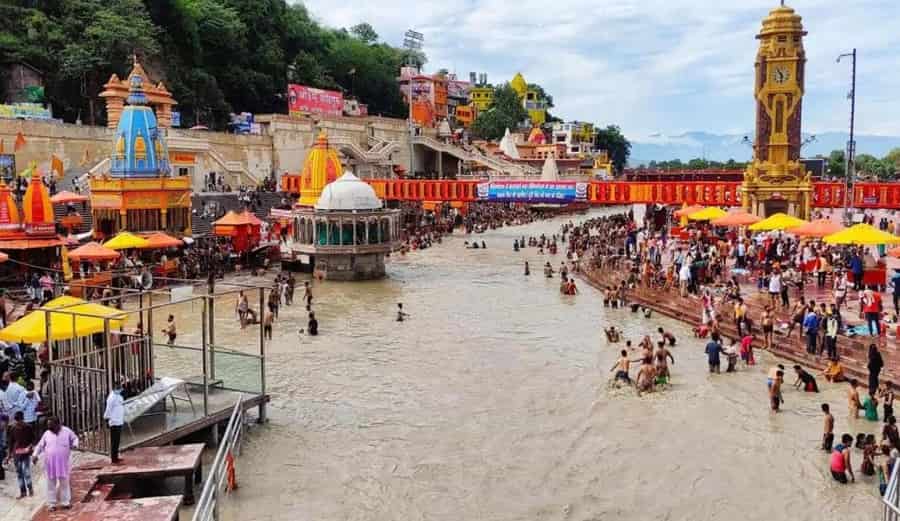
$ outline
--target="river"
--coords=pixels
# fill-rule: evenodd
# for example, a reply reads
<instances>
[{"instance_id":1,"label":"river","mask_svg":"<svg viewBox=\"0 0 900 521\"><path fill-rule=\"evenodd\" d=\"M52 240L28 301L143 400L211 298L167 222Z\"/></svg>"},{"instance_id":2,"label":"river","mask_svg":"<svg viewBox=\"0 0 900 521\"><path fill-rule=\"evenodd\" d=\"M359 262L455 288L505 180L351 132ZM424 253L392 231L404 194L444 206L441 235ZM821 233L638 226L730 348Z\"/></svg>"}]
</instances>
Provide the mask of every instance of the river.
<instances>
[{"instance_id":1,"label":"river","mask_svg":"<svg viewBox=\"0 0 900 521\"><path fill-rule=\"evenodd\" d=\"M513 238L557 232L563 218L471 236L456 235L437 247L391 259L387 280L363 283L314 283L315 309L320 322L320 337L299 339L295 329L306 326L299 290L295 306L283 309L268 355L269 424L250 429L238 465L239 490L223 500L223 520L453 520L872 520L880 516L877 488L873 478L844 487L831 481L826 456L819 449L822 419L818 404L829 401L837 419L837 432L880 432L880 426L860 419L848 424L844 387L822 383L823 393L811 396L786 388L784 412L769 413L764 372L775 361L763 353L758 366L734 374L708 375L701 341L690 338L689 328L676 321L603 308L600 294L581 281L579 296L560 296L557 279L545 280L539 268L548 257L556 268L562 257L539 256L535 249L513 253ZM640 398L629 391L608 389L609 370L623 344L608 345L601 329L613 323L635 341L662 326L678 336L671 389ZM488 250L465 250L463 240L485 240ZM395 323L396 303L402 301L410 319ZM257 330L231 330L226 334L253 337ZM523 276L523 261L531 261L532 276Z\"/></svg>"}]
</instances>

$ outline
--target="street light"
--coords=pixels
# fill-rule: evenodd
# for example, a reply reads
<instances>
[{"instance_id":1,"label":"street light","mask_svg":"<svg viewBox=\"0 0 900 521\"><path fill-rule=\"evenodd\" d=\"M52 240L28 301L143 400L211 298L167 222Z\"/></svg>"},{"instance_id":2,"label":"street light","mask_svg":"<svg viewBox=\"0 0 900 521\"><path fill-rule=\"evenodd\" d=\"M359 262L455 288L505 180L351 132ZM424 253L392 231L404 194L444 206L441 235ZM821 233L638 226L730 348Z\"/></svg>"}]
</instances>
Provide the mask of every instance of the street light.
<instances>
[{"instance_id":1,"label":"street light","mask_svg":"<svg viewBox=\"0 0 900 521\"><path fill-rule=\"evenodd\" d=\"M854 176L855 166L854 159L855 153L854 130L855 106L856 63L857 52L855 47L851 53L840 54L835 61L840 64L841 59L847 57L852 57L852 66L851 89L847 97L851 100L849 140L847 144L846 160L845 191L845 202L844 219L848 225L850 221L850 210L852 201L849 193L851 182Z\"/></svg>"}]
</instances>

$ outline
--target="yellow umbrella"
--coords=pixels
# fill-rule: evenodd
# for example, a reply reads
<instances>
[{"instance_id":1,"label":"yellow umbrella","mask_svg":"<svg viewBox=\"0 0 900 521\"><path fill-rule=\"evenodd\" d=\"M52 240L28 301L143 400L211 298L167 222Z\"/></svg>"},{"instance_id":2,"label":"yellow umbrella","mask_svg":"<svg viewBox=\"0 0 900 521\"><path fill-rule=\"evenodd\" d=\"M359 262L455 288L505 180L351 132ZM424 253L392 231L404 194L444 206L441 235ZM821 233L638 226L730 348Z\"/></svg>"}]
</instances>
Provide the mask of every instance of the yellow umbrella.
<instances>
[{"instance_id":1,"label":"yellow umbrella","mask_svg":"<svg viewBox=\"0 0 900 521\"><path fill-rule=\"evenodd\" d=\"M717 207L711 207L689 214L688 217L689 220L700 221L707 221L717 219L726 216L727 212Z\"/></svg>"},{"instance_id":2,"label":"yellow umbrella","mask_svg":"<svg viewBox=\"0 0 900 521\"><path fill-rule=\"evenodd\" d=\"M117 250L137 248L145 248L149 243L148 239L138 236L126 231L123 231L104 243L103 246L110 249Z\"/></svg>"},{"instance_id":3,"label":"yellow umbrella","mask_svg":"<svg viewBox=\"0 0 900 521\"><path fill-rule=\"evenodd\" d=\"M880 230L868 224L860 223L842 231L824 237L824 241L829 244L879 245L886 244L900 244L900 238L892 234Z\"/></svg>"},{"instance_id":4,"label":"yellow umbrella","mask_svg":"<svg viewBox=\"0 0 900 521\"><path fill-rule=\"evenodd\" d=\"M777 213L753 225L749 226L749 230L756 231L785 230L798 227L807 223L807 221L782 213Z\"/></svg>"},{"instance_id":5,"label":"yellow umbrella","mask_svg":"<svg viewBox=\"0 0 900 521\"><path fill-rule=\"evenodd\" d=\"M47 340L47 334L46 319L48 314L45 310L64 308L64 311L92 316L71 315L63 312L50 312L50 340L64 340L91 335L104 331L104 318L110 318L110 328L116 329L121 327L125 314L120 310L106 306L90 303L74 297L63 296L46 303L43 307L26 315L0 331L0 339L11 342L39 343Z\"/></svg>"}]
</instances>

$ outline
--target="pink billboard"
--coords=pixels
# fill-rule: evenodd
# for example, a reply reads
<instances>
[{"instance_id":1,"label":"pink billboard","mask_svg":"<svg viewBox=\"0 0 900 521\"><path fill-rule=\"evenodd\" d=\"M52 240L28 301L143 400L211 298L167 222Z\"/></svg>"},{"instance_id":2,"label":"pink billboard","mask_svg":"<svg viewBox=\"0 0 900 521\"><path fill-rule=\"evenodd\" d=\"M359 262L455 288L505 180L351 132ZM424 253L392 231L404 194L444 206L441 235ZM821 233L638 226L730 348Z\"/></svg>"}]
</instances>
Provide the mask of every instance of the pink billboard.
<instances>
[{"instance_id":1,"label":"pink billboard","mask_svg":"<svg viewBox=\"0 0 900 521\"><path fill-rule=\"evenodd\" d=\"M335 91L324 90L295 84L288 84L288 106L290 115L312 114L338 117L342 115L344 106L344 102L342 93Z\"/></svg>"}]
</instances>

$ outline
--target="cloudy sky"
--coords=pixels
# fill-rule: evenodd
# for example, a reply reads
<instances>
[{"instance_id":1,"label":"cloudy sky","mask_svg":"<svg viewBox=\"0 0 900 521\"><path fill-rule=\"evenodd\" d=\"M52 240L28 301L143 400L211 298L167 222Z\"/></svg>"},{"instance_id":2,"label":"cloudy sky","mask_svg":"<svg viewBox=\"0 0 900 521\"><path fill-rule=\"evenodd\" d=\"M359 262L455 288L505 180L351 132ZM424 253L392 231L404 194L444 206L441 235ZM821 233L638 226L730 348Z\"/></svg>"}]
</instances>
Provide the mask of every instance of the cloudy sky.
<instances>
[{"instance_id":1,"label":"cloudy sky","mask_svg":"<svg viewBox=\"0 0 900 521\"><path fill-rule=\"evenodd\" d=\"M640 139L660 133L667 135L696 130L718 133L744 133L753 129L752 73L756 47L755 37L762 19L779 0L727 0L723 2L691 0L385 0L303 0L314 17L329 26L346 27L367 20L386 42L399 45L404 31L410 27L425 34L428 72L444 67L467 79L469 71L486 72L491 82L506 81L520 70L528 81L541 84L555 98L555 114L564 118L619 124L631 139ZM849 115L850 62L835 63L836 55L858 48L857 127L861 133L900 135L900 8L898 0L791 0L787 3L798 11L807 30L807 89L804 105L804 131L813 133L846 129Z\"/></svg>"}]
</instances>

